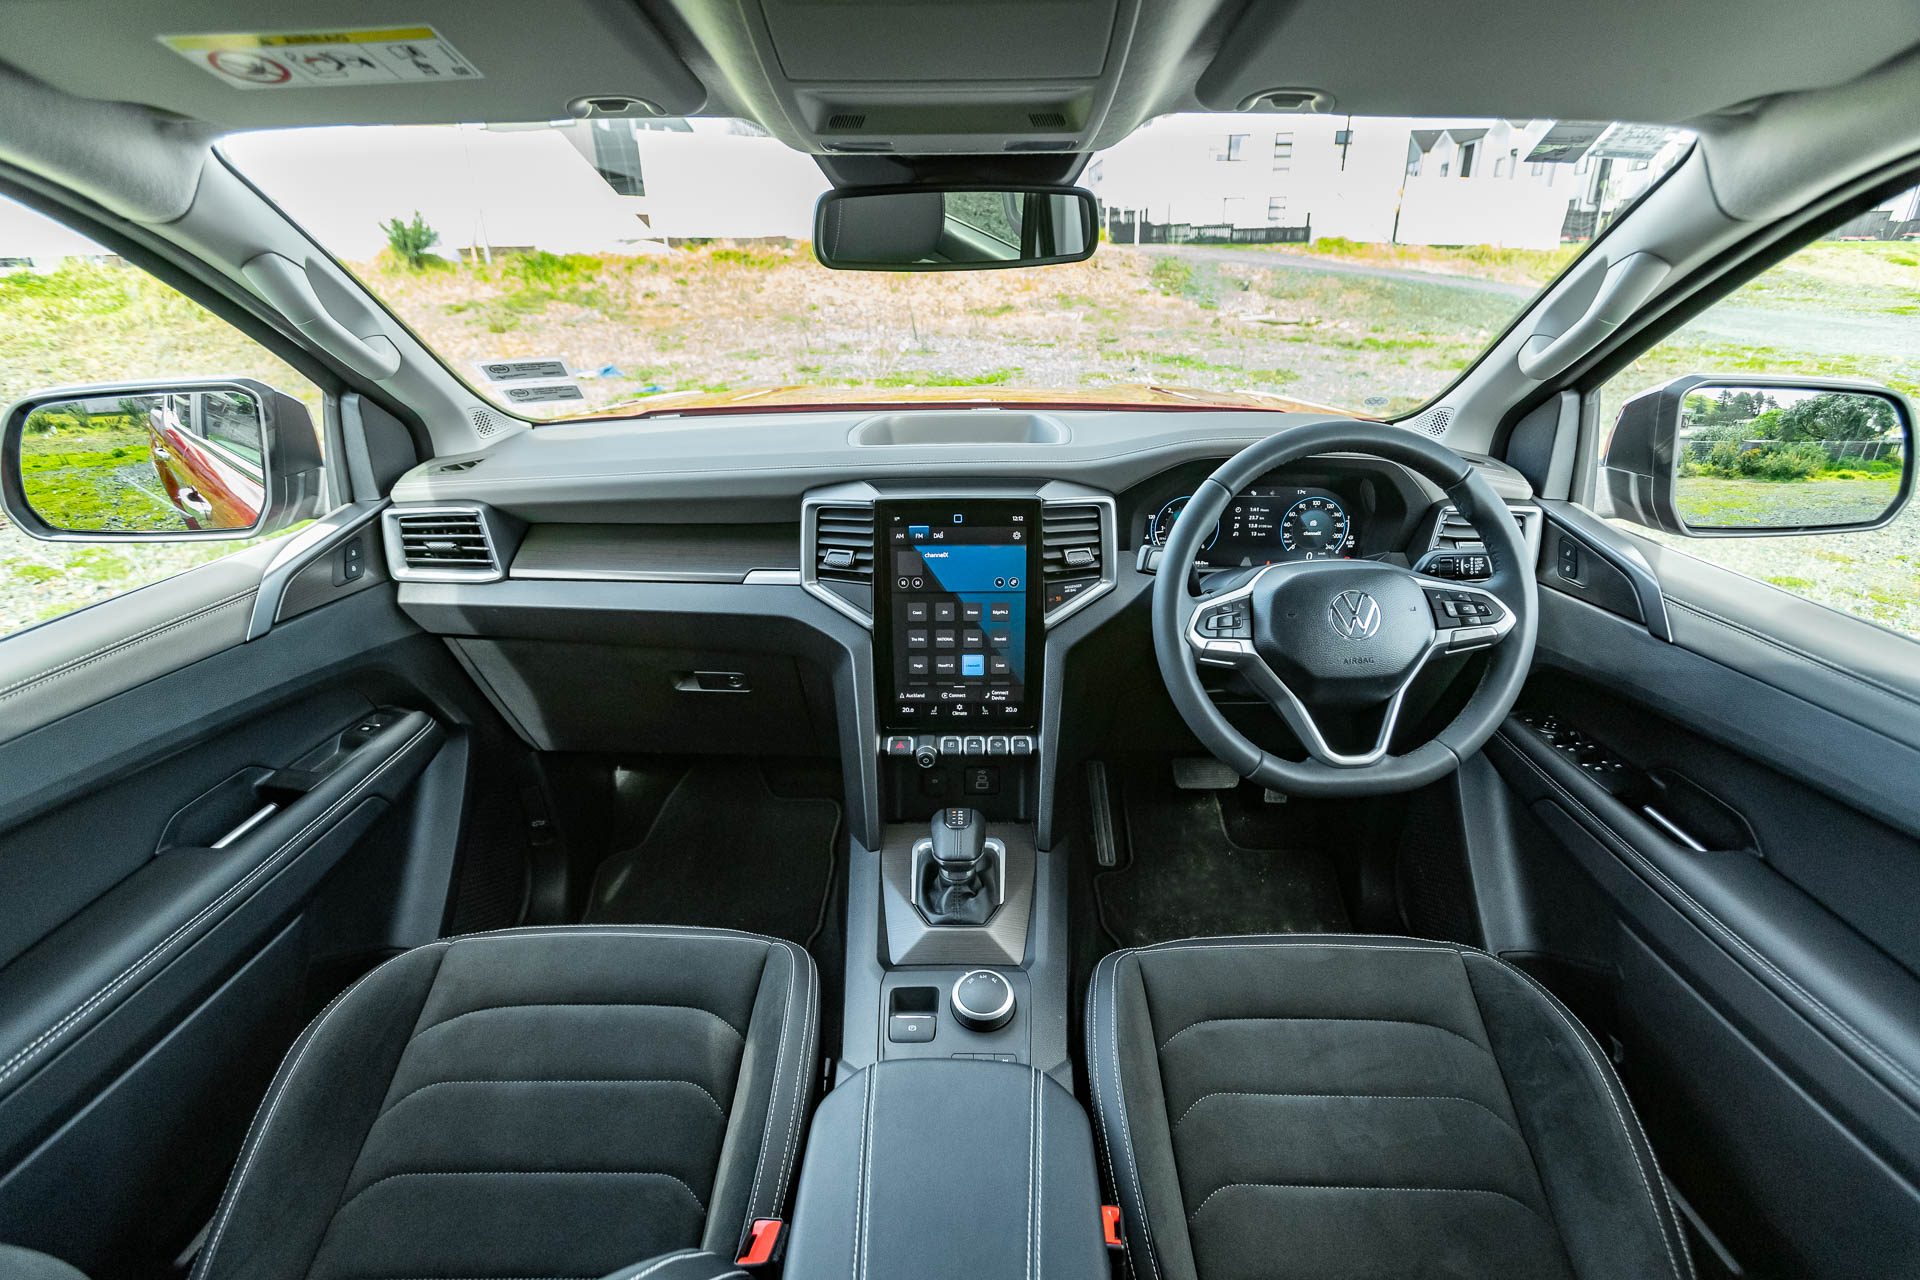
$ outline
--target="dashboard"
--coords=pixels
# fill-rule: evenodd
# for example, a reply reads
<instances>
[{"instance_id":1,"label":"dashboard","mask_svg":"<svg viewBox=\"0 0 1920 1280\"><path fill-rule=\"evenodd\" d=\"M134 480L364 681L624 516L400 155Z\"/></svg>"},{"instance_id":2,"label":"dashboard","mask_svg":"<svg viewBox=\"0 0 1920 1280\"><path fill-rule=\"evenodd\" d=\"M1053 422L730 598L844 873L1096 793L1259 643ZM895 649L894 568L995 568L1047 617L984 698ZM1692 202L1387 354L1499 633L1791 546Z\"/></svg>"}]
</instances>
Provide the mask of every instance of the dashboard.
<instances>
[{"instance_id":1,"label":"dashboard","mask_svg":"<svg viewBox=\"0 0 1920 1280\"><path fill-rule=\"evenodd\" d=\"M866 841L926 805L965 802L1049 820L1054 762L1095 739L1111 750L1183 749L1185 729L1157 683L1148 617L1160 552L1186 501L1231 454L1302 417L1272 414L1061 412L1047 416L986 409L961 412L782 414L688 422L591 423L514 433L475 456L437 458L405 474L378 520L401 611L450 645L508 724L537 749L572 753L677 752L838 759L846 777L848 825ZM1351 555L1472 578L1477 538L1440 492L1393 462L1341 453L1309 459L1257 478L1207 532L1202 572L1236 572L1281 560ZM1498 462L1474 463L1539 537L1526 478Z\"/></svg>"}]
</instances>

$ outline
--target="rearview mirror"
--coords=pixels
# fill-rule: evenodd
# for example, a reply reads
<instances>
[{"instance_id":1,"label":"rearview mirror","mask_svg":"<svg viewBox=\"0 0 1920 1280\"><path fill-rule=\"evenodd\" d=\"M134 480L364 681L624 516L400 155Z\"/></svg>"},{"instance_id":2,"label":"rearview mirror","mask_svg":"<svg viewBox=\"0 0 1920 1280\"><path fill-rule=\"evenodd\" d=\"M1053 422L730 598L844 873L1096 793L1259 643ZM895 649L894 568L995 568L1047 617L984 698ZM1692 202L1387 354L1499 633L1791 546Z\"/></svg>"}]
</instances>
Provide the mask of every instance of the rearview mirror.
<instances>
[{"instance_id":1,"label":"rearview mirror","mask_svg":"<svg viewBox=\"0 0 1920 1280\"><path fill-rule=\"evenodd\" d=\"M914 186L845 189L825 193L817 204L814 243L816 258L827 267L840 270L939 271L1021 267L1076 262L1090 257L1097 243L1098 212L1095 197L1085 189L989 187L942 189Z\"/></svg>"},{"instance_id":2,"label":"rearview mirror","mask_svg":"<svg viewBox=\"0 0 1920 1280\"><path fill-rule=\"evenodd\" d=\"M1909 498L1912 485L1913 414L1904 397L1887 388L1850 379L1687 375L1631 399L1622 407L1605 459L1606 485L1616 515L1647 527L1691 537L1809 534L1874 529L1892 520Z\"/></svg>"},{"instance_id":3,"label":"rearview mirror","mask_svg":"<svg viewBox=\"0 0 1920 1280\"><path fill-rule=\"evenodd\" d=\"M10 406L0 428L0 498L8 518L24 532L43 541L180 541L245 538L271 533L316 514L322 473L319 443L303 403L251 378L219 381L100 385L39 392Z\"/></svg>"}]
</instances>

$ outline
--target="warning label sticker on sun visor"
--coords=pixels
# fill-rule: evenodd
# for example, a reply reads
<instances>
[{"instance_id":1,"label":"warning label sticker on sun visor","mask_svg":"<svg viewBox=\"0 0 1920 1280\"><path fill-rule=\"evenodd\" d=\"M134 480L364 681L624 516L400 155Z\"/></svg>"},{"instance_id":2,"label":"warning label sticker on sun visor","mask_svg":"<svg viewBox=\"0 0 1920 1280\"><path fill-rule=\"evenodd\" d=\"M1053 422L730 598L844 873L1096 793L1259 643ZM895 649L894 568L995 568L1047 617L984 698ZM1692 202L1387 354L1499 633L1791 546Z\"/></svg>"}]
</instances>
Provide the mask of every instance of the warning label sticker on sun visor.
<instances>
[{"instance_id":1,"label":"warning label sticker on sun visor","mask_svg":"<svg viewBox=\"0 0 1920 1280\"><path fill-rule=\"evenodd\" d=\"M431 26L416 26L289 33L239 33L160 36L160 42L225 83L242 90L339 86L352 87L400 82L427 83L484 79L479 70Z\"/></svg>"}]
</instances>

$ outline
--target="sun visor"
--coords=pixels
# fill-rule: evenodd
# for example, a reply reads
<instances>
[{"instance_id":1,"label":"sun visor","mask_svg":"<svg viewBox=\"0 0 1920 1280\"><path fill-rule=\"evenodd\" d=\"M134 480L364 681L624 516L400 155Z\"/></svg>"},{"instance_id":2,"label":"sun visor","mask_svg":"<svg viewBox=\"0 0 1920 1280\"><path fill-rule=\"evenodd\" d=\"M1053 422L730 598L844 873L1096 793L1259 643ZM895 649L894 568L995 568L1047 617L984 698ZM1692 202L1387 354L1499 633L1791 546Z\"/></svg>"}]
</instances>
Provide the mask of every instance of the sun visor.
<instances>
[{"instance_id":1,"label":"sun visor","mask_svg":"<svg viewBox=\"0 0 1920 1280\"><path fill-rule=\"evenodd\" d=\"M1920 40L1920 5L1911 0L1849 0L1837 6L1793 0L1691 0L1684 4L1650 5L1638 0L1543 6L1535 0L1480 0L1468 8L1410 4L1403 0L1253 0L1241 13L1196 87L1197 100L1213 111L1284 108L1310 94L1317 110L1368 115L1472 116L1678 123L1771 94L1829 87L1852 80Z\"/></svg>"},{"instance_id":2,"label":"sun visor","mask_svg":"<svg viewBox=\"0 0 1920 1280\"><path fill-rule=\"evenodd\" d=\"M639 100L626 114L682 115L697 112L707 100L704 87L631 0L542 0L537 4L476 0L312 0L294 7L249 0L10 0L0 6L0 56L26 74L79 97L135 102L231 128L343 124L533 121L566 118L571 100L590 98Z\"/></svg>"}]
</instances>

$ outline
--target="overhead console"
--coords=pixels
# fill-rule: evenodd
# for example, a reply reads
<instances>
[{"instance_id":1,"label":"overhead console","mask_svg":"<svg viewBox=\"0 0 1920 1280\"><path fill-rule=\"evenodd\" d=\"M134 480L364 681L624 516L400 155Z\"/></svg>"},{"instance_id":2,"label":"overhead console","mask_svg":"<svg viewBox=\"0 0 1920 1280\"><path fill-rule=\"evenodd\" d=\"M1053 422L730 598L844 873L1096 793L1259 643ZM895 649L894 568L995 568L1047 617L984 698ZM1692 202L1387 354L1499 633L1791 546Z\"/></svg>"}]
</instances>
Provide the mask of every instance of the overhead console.
<instances>
[{"instance_id":1,"label":"overhead console","mask_svg":"<svg viewBox=\"0 0 1920 1280\"><path fill-rule=\"evenodd\" d=\"M1213 12L1212 5L1182 6L1143 20L1141 0L1056 0L1046 5L1014 5L983 0L912 0L824 5L815 0L740 0L718 4L673 0L673 7L731 86L747 90L742 102L771 133L800 150L826 154L924 157L934 155L1053 154L1072 159L1118 140L1140 123L1150 103L1144 98L1126 103L1125 119L1115 117L1116 93L1126 65L1169 66L1186 54Z\"/></svg>"}]
</instances>

